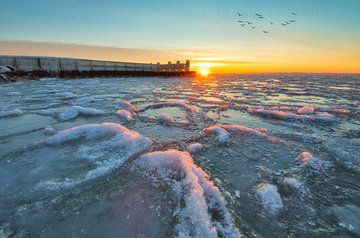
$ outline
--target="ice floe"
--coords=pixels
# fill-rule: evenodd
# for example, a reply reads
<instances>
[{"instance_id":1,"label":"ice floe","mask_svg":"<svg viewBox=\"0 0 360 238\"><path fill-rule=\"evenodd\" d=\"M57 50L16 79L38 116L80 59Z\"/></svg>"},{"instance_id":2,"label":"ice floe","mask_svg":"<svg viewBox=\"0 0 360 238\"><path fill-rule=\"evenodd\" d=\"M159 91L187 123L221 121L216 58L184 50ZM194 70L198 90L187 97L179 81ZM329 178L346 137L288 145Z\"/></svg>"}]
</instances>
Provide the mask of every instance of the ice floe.
<instances>
[{"instance_id":1,"label":"ice floe","mask_svg":"<svg viewBox=\"0 0 360 238\"><path fill-rule=\"evenodd\" d=\"M331 167L333 165L328 161L322 160L312 155L310 152L305 151L301 153L299 157L301 160L303 165L308 168L315 171L320 171L325 170Z\"/></svg>"},{"instance_id":2,"label":"ice floe","mask_svg":"<svg viewBox=\"0 0 360 238\"><path fill-rule=\"evenodd\" d=\"M75 118L79 115L94 116L102 115L106 113L104 111L93 108L90 108L78 106L73 106L66 109L66 110L58 114L58 118L63 121L68 120Z\"/></svg>"},{"instance_id":3,"label":"ice floe","mask_svg":"<svg viewBox=\"0 0 360 238\"><path fill-rule=\"evenodd\" d=\"M58 132L51 126L46 126L44 129L44 133L47 135L54 135Z\"/></svg>"},{"instance_id":4,"label":"ice floe","mask_svg":"<svg viewBox=\"0 0 360 238\"><path fill-rule=\"evenodd\" d=\"M299 109L300 108L293 106L282 105L278 106L273 106L268 109L271 110L280 110L291 111L295 111Z\"/></svg>"},{"instance_id":5,"label":"ice floe","mask_svg":"<svg viewBox=\"0 0 360 238\"><path fill-rule=\"evenodd\" d=\"M71 98L77 97L76 96L74 93L70 92L59 92L55 93L56 96L60 96L66 98L66 99Z\"/></svg>"},{"instance_id":6,"label":"ice floe","mask_svg":"<svg viewBox=\"0 0 360 238\"><path fill-rule=\"evenodd\" d=\"M1 210L1 221L9 220L15 221L19 218L18 205L28 208L21 212L22 224L10 224L14 230L29 230L33 236L79 227L86 232L74 229L74 236L89 235L94 224L107 224L96 229L97 233L122 234L130 230L134 236L152 235L138 231L133 214L139 214L137 203L154 205L160 217L137 216L143 224L164 231L163 236L179 236L181 226L195 227L197 223L191 223L192 214L203 214L211 223L208 227L216 229L218 236L223 237L215 225L219 213L217 209L209 209L207 196L203 195L208 208L185 206L193 185L185 185L187 174L176 166L169 165L174 173L168 176L170 186L166 186L156 169L139 169L139 174L128 171L128 165L132 166L142 152L132 154L131 145L117 138L117 133L112 130L91 136L89 131L78 136L72 135L73 139L56 137L63 134L62 129L81 124L84 120L88 123L99 123L107 118L122 122L115 113L117 109L127 110L134 117L128 125L155 140L152 150L175 147L192 152L204 171L210 171L216 185L221 191L228 210L244 230L245 235L263 237L272 236L283 237L289 235L310 236L360 236L354 230L359 222L353 215L359 213L353 206L358 207L360 162L358 153L360 146L359 114L360 96L355 93L359 87L359 76L342 76L345 80L332 79L332 75L295 75L269 75L279 79L270 81L265 79L270 76L244 75L214 77L210 80L151 78L92 78L72 80L37 80L0 86L1 110L8 111L18 108L24 110L24 116L0 119L0 154L1 194L7 208ZM262 180L277 187L284 207L277 220L264 217L261 196L254 189ZM79 106L103 110L106 114L102 116L80 118L65 122L57 119L59 114L68 110L72 106ZM161 112L167 112L176 119L170 126L161 125L157 119ZM275 111L275 117L246 112L247 107ZM303 161L299 155L302 149L309 150L317 160ZM215 139L225 134L225 141L232 141L225 146L213 146ZM151 184L144 182L146 177L163 185L160 189L151 189ZM268 143L267 136L280 136L285 143ZM33 190L37 183L37 188L58 189L76 186L68 191ZM118 218L126 220L129 213L131 226L119 226ZM54 143L32 144L47 137L52 137ZM42 233L44 219L55 225ZM127 194L137 194L140 200L124 202L124 199L133 198ZM57 211L65 211L59 224L57 216L51 216ZM118 217L109 223L108 217L99 215L105 213ZM202 97L212 97L220 102L201 101ZM200 148L195 142L200 142L205 148L201 153L193 152ZM188 120L188 126L176 127L181 120ZM205 132L205 128L217 124L217 130ZM265 166L270 172L257 171L256 166ZM241 127L223 126L223 124L245 125L251 129ZM124 104L119 102L124 99L132 101ZM186 102L189 107L174 102ZM93 217L93 224L89 223L88 217ZM315 107L312 113L308 112L309 107ZM186 219L182 214L191 211ZM334 165L327 170L329 162ZM201 111L192 110L191 105ZM117 216L118 211L126 212ZM43 216L33 216L40 212ZM32 113L51 116L39 116Z\"/></svg>"},{"instance_id":7,"label":"ice floe","mask_svg":"<svg viewBox=\"0 0 360 238\"><path fill-rule=\"evenodd\" d=\"M296 178L292 177L285 177L282 182L283 185L288 188L292 191L296 193L302 197L307 193L307 189L304 184L303 182Z\"/></svg>"},{"instance_id":8,"label":"ice floe","mask_svg":"<svg viewBox=\"0 0 360 238\"><path fill-rule=\"evenodd\" d=\"M177 205L177 209L174 215L178 224L175 227L178 237L240 237L240 234L234 223L233 219L227 209L225 201L219 190L209 178L209 176L199 167L195 165L189 153L175 150L157 151L142 155L138 160L134 161L135 166L135 170L142 174L153 182L157 186L169 186L176 195Z\"/></svg>"},{"instance_id":9,"label":"ice floe","mask_svg":"<svg viewBox=\"0 0 360 238\"><path fill-rule=\"evenodd\" d=\"M188 146L188 151L193 154L200 152L203 148L203 145L200 143L193 143Z\"/></svg>"},{"instance_id":10,"label":"ice floe","mask_svg":"<svg viewBox=\"0 0 360 238\"><path fill-rule=\"evenodd\" d=\"M66 179L62 181L47 181L39 183L36 187L45 189L54 190L70 187L89 180L95 179L109 173L115 169L119 168L126 160L134 156L147 151L150 147L152 143L151 140L134 131L128 129L120 124L112 123L104 123L100 124L89 124L71 128L61 131L55 135L48 138L42 142L49 146L53 146L75 141L84 140L91 140L106 139L91 147L84 145L80 146L78 150L78 158L87 160L88 161L96 166L96 168L89 170L85 174L74 179ZM113 138L108 139L109 135Z\"/></svg>"},{"instance_id":11,"label":"ice floe","mask_svg":"<svg viewBox=\"0 0 360 238\"><path fill-rule=\"evenodd\" d=\"M37 110L35 113L39 115L46 116L51 116L56 117L58 113L59 114L61 111L61 109L55 108L49 108L45 109Z\"/></svg>"},{"instance_id":12,"label":"ice floe","mask_svg":"<svg viewBox=\"0 0 360 238\"><path fill-rule=\"evenodd\" d=\"M360 139L355 138L353 139L342 138L334 137L336 138L331 138L326 141L325 144L325 148L331 153L332 153L335 158L336 161L344 166L349 169L360 172L360 158L359 153L360 143Z\"/></svg>"},{"instance_id":13,"label":"ice floe","mask_svg":"<svg viewBox=\"0 0 360 238\"><path fill-rule=\"evenodd\" d=\"M174 122L174 117L167 113L160 113L162 114L158 115L157 120L162 123L165 124L170 124Z\"/></svg>"},{"instance_id":14,"label":"ice floe","mask_svg":"<svg viewBox=\"0 0 360 238\"><path fill-rule=\"evenodd\" d=\"M332 122L336 120L335 116L326 112L321 112L314 114L312 110L314 108L312 107L306 106L308 107L303 107L297 110L300 114L301 115L290 112L277 110L273 110L261 108L254 108L250 107L246 110L251 114L253 114L258 115L264 117L288 121L296 120L304 122L313 122L311 121L320 122Z\"/></svg>"},{"instance_id":15,"label":"ice floe","mask_svg":"<svg viewBox=\"0 0 360 238\"><path fill-rule=\"evenodd\" d=\"M217 125L211 126L205 129L205 133L212 133L216 135L216 139L218 143L223 143L227 142L230 138L230 134L239 135L243 135L245 134L252 135L266 139L273 142L278 141L278 138L271 136L267 135L264 131L265 131L264 128L259 129L259 130L236 124L225 124L223 125Z\"/></svg>"},{"instance_id":16,"label":"ice floe","mask_svg":"<svg viewBox=\"0 0 360 238\"><path fill-rule=\"evenodd\" d=\"M92 97L82 97L77 99L73 102L73 106L74 105L84 106L89 104L95 101L96 100Z\"/></svg>"},{"instance_id":17,"label":"ice floe","mask_svg":"<svg viewBox=\"0 0 360 238\"><path fill-rule=\"evenodd\" d=\"M103 115L106 113L104 111L93 108L78 106L72 106L65 109L63 108L51 108L39 110L38 109L35 113L40 115L57 117L60 120L64 121L69 120L75 118L80 115L90 116L94 116Z\"/></svg>"},{"instance_id":18,"label":"ice floe","mask_svg":"<svg viewBox=\"0 0 360 238\"><path fill-rule=\"evenodd\" d=\"M350 112L350 110L345 108L339 108L333 107L335 108L332 108L331 112L339 114L349 114Z\"/></svg>"},{"instance_id":19,"label":"ice floe","mask_svg":"<svg viewBox=\"0 0 360 238\"><path fill-rule=\"evenodd\" d=\"M298 114L304 114L309 115L314 113L315 109L315 107L311 106L306 106L299 108L297 111Z\"/></svg>"},{"instance_id":20,"label":"ice floe","mask_svg":"<svg viewBox=\"0 0 360 238\"><path fill-rule=\"evenodd\" d=\"M150 109L154 109L166 107L179 107L181 108L186 112L189 117L193 117L195 113L197 113L199 110L194 106L190 104L182 102L159 102L161 103L157 103L147 106L144 110Z\"/></svg>"},{"instance_id":21,"label":"ice floe","mask_svg":"<svg viewBox=\"0 0 360 238\"><path fill-rule=\"evenodd\" d=\"M221 127L217 125L216 125L206 128L205 131L207 133L214 133L216 136L216 141L219 143L224 143L228 141L230 137L230 133L226 131L226 130Z\"/></svg>"},{"instance_id":22,"label":"ice floe","mask_svg":"<svg viewBox=\"0 0 360 238\"><path fill-rule=\"evenodd\" d=\"M130 113L128 110L122 109L120 109L116 111L116 115L123 119L127 121L131 121L132 117L131 111Z\"/></svg>"},{"instance_id":23,"label":"ice floe","mask_svg":"<svg viewBox=\"0 0 360 238\"><path fill-rule=\"evenodd\" d=\"M139 111L139 109L128 101L126 100L125 100L121 102L120 101L119 106L132 112L135 113Z\"/></svg>"},{"instance_id":24,"label":"ice floe","mask_svg":"<svg viewBox=\"0 0 360 238\"><path fill-rule=\"evenodd\" d=\"M262 204L264 208L270 215L277 216L283 208L284 207L281 196L280 195L278 191L278 189L276 185L268 184L269 183L264 183L259 185L258 186L257 191L261 198Z\"/></svg>"},{"instance_id":25,"label":"ice floe","mask_svg":"<svg viewBox=\"0 0 360 238\"><path fill-rule=\"evenodd\" d=\"M58 78L50 77L43 77L45 78L40 78L40 81L48 82L53 81L58 81L59 79Z\"/></svg>"},{"instance_id":26,"label":"ice floe","mask_svg":"<svg viewBox=\"0 0 360 238\"><path fill-rule=\"evenodd\" d=\"M318 113L313 116L315 120L320 121L327 122L331 122L337 119L336 118L334 115L333 115L326 112L322 112Z\"/></svg>"},{"instance_id":27,"label":"ice floe","mask_svg":"<svg viewBox=\"0 0 360 238\"><path fill-rule=\"evenodd\" d=\"M272 110L261 108L248 108L247 111L251 114L256 114L265 117L274 118L272 119L289 120L296 120L307 121L312 120L312 117L311 117L307 115L298 115L293 113L277 110Z\"/></svg>"},{"instance_id":28,"label":"ice floe","mask_svg":"<svg viewBox=\"0 0 360 238\"><path fill-rule=\"evenodd\" d=\"M236 133L239 134L251 134L262 137L267 137L267 134L258 130L241 125L221 125L222 128L230 132Z\"/></svg>"},{"instance_id":29,"label":"ice floe","mask_svg":"<svg viewBox=\"0 0 360 238\"><path fill-rule=\"evenodd\" d=\"M291 189L298 190L303 186L302 182L301 182L297 179L296 178L292 178L286 177L283 181L284 185L285 185L291 188Z\"/></svg>"},{"instance_id":30,"label":"ice floe","mask_svg":"<svg viewBox=\"0 0 360 238\"><path fill-rule=\"evenodd\" d=\"M15 109L11 110L8 110L0 111L0 118L13 117L23 115L23 111L19 109Z\"/></svg>"},{"instance_id":31,"label":"ice floe","mask_svg":"<svg viewBox=\"0 0 360 238\"><path fill-rule=\"evenodd\" d=\"M204 103L215 104L219 104L223 102L223 100L219 98L213 97L203 97L199 100Z\"/></svg>"},{"instance_id":32,"label":"ice floe","mask_svg":"<svg viewBox=\"0 0 360 238\"><path fill-rule=\"evenodd\" d=\"M21 94L19 92L13 91L14 92L9 92L5 93L5 96L18 96Z\"/></svg>"},{"instance_id":33,"label":"ice floe","mask_svg":"<svg viewBox=\"0 0 360 238\"><path fill-rule=\"evenodd\" d=\"M360 208L354 205L347 205L343 207L335 206L330 209L331 211L336 217L340 222L340 225L354 235L359 236L360 236L360 225L359 227L360 221Z\"/></svg>"},{"instance_id":34,"label":"ice floe","mask_svg":"<svg viewBox=\"0 0 360 238\"><path fill-rule=\"evenodd\" d=\"M123 126L119 124L107 122L100 124L88 124L76 127L71 128L64 130L53 136L46 139L44 142L49 145L55 145L69 142L78 140L82 138L86 139L86 140L102 138L108 136L112 136L118 133L126 133L132 135L133 132Z\"/></svg>"}]
</instances>

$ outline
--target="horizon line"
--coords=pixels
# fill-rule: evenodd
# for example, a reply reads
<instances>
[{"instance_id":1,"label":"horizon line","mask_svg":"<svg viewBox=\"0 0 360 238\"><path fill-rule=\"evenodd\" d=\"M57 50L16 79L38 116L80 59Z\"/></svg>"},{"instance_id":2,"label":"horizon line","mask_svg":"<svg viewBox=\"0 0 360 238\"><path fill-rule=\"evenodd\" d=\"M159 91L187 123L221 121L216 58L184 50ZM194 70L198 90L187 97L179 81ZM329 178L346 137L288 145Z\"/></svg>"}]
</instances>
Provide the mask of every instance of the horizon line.
<instances>
[{"instance_id":1,"label":"horizon line","mask_svg":"<svg viewBox=\"0 0 360 238\"><path fill-rule=\"evenodd\" d=\"M297 71L288 71L290 72L282 71L265 71L261 72L257 71L259 72L214 72L209 75L216 75L243 74L341 74L356 75L360 75L360 72L315 72L309 71L305 72ZM29 55L4 55L0 54L0 57L21 57L46 58L50 58L71 59L81 60L96 61L108 62L125 63L133 63L154 64L158 64L156 63L137 62L121 61L113 61L109 60L95 59L76 57L53 56L49 56ZM205 61L193 60L196 62L203 62ZM160 63L161 65L165 65L169 63L163 63L165 64ZM214 61L209 60L206 62L212 62ZM190 61L190 67L191 65L191 59ZM172 62L173 64L172 60L167 62ZM196 71L200 71L198 70L193 70Z\"/></svg>"}]
</instances>

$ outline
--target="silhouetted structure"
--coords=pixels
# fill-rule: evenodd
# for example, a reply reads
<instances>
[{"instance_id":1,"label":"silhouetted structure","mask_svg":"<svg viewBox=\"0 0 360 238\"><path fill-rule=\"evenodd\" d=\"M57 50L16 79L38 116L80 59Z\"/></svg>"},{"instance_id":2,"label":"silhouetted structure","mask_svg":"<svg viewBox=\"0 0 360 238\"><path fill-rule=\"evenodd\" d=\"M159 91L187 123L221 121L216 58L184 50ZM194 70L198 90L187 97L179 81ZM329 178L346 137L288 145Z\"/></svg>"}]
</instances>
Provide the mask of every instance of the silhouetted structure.
<instances>
[{"instance_id":1,"label":"silhouetted structure","mask_svg":"<svg viewBox=\"0 0 360 238\"><path fill-rule=\"evenodd\" d=\"M169 61L167 64L149 64L125 62L103 61L69 58L47 57L10 56L0 56L0 66L10 66L17 70L12 71L12 76L26 76L28 75L40 77L59 77L63 78L68 77L96 77L137 76L149 77L153 76L176 77L196 77L196 71L190 71L190 62L188 59L185 64L178 61L174 64Z\"/></svg>"}]
</instances>

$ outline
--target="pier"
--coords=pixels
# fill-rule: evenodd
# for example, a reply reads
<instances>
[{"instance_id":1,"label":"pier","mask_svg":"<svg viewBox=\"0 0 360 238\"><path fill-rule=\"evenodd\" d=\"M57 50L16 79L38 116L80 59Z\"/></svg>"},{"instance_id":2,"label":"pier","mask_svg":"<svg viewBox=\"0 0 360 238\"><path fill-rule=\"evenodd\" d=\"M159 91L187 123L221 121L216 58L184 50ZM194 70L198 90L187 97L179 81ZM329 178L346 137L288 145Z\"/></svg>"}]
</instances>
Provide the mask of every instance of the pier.
<instances>
[{"instance_id":1,"label":"pier","mask_svg":"<svg viewBox=\"0 0 360 238\"><path fill-rule=\"evenodd\" d=\"M196 77L196 71L190 71L190 61L188 60L184 63L180 63L180 60L173 64L170 60L167 64L137 63L127 62L105 61L92 60L72 58L50 57L15 56L0 56L0 66L6 67L11 69L10 76L25 77L25 76L34 77L49 77L72 78L97 77L116 77L120 76L124 77L128 76L149 77L157 76L168 77Z\"/></svg>"}]
</instances>

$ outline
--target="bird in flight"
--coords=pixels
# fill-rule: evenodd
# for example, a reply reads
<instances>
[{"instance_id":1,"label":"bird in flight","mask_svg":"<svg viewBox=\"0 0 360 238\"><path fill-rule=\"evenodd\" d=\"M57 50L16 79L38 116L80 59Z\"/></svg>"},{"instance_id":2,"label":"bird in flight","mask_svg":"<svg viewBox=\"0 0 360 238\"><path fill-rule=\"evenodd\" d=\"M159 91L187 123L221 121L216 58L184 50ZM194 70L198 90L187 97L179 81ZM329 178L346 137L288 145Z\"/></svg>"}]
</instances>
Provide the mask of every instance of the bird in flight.
<instances>
[{"instance_id":1,"label":"bird in flight","mask_svg":"<svg viewBox=\"0 0 360 238\"><path fill-rule=\"evenodd\" d=\"M269 34L269 31L267 30L261 30L261 28L257 23L262 24L258 21L254 20L253 22L249 21L250 20L242 17L249 14L244 13L240 13L238 10L237 15L242 18L235 19L237 20L235 21L241 25L241 27L247 28L247 26L252 29L259 29L259 31L265 34ZM284 27L288 25L293 25L291 24L297 21L297 20L295 16L297 16L297 13L295 12L291 12L289 13L293 16L282 22L279 22L279 26L280 25L284 26ZM261 21L262 23L266 23L266 21L271 25L271 26L276 27L278 24L273 22L271 18L265 18L267 19L265 21ZM257 12L258 13L254 13L255 18L262 19L264 19L263 15Z\"/></svg>"}]
</instances>

